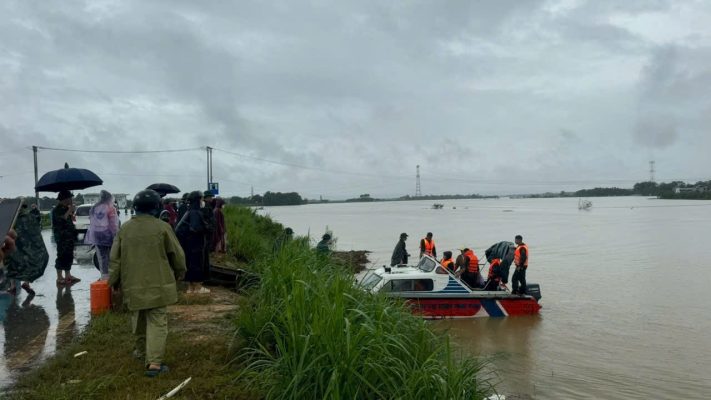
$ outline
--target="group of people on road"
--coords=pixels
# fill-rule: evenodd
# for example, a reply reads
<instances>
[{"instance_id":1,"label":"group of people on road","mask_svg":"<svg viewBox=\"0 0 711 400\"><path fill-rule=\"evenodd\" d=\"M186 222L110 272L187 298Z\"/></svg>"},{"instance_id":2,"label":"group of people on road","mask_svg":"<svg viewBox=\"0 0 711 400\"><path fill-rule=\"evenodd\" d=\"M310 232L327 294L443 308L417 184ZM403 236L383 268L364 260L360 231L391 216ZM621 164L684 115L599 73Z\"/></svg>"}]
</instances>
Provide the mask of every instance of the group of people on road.
<instances>
[{"instance_id":1,"label":"group of people on road","mask_svg":"<svg viewBox=\"0 0 711 400\"><path fill-rule=\"evenodd\" d=\"M226 230L222 199L217 198L210 192L193 191L184 196L179 207L162 199L160 194L152 190L141 190L133 199L134 217L121 225L119 219L119 211L110 192L102 190L99 201L90 208L88 228L83 241L95 247L102 280L107 280L110 287L121 292L124 303L132 314L132 329L137 338L134 356L146 359L146 376L155 376L168 370L163 363L167 333L167 306L177 301L177 282L184 279L188 284L187 294L207 294L211 291L202 285L210 276L210 252L226 252ZM21 280L23 290L32 291L29 283L43 274L49 258L41 233L41 215L35 207L30 210L23 204L13 231L3 238L0 259L7 267L8 272L21 271L14 274L12 281ZM57 250L55 263L58 287L68 287L81 280L71 273L78 233L74 222L75 211L72 192L64 190L58 193L58 203L51 212L52 231Z\"/></svg>"},{"instance_id":2,"label":"group of people on road","mask_svg":"<svg viewBox=\"0 0 711 400\"><path fill-rule=\"evenodd\" d=\"M487 278L483 278L481 271L479 260L473 249L464 246L459 248L460 254L453 260L451 251L444 251L442 259L437 259L437 251L432 232L428 232L425 237L420 240L419 251L420 258L426 255L435 259L446 269L464 282L473 289L498 290L500 286L508 280L502 273L499 267L502 263L502 259L498 257L486 257L490 265ZM524 243L522 235L516 235L513 259L515 269L512 279L512 293L522 295L526 293L526 271L528 266L529 256L528 246ZM409 234L402 232L391 256L391 267L408 263L410 254L406 251L406 243Z\"/></svg>"}]
</instances>

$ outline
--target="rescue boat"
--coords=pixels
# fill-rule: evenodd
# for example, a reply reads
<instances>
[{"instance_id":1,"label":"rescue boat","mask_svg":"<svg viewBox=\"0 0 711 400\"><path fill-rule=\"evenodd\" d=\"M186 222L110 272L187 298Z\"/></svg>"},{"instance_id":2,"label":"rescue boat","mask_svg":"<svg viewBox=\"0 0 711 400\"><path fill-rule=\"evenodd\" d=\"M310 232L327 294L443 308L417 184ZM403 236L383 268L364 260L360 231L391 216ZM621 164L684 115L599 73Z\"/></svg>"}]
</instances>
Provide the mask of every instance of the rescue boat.
<instances>
[{"instance_id":1,"label":"rescue boat","mask_svg":"<svg viewBox=\"0 0 711 400\"><path fill-rule=\"evenodd\" d=\"M527 295L512 294L504 284L498 285L498 290L486 291L476 288L471 288L433 258L425 255L420 260L417 266L401 265L390 267L383 266L369 271L359 282L362 288L373 293L383 293L389 297L405 299L413 313L427 319L491 317L500 317L530 315L538 314L541 308L539 302L541 298L540 285L533 283L527 283Z\"/></svg>"}]
</instances>

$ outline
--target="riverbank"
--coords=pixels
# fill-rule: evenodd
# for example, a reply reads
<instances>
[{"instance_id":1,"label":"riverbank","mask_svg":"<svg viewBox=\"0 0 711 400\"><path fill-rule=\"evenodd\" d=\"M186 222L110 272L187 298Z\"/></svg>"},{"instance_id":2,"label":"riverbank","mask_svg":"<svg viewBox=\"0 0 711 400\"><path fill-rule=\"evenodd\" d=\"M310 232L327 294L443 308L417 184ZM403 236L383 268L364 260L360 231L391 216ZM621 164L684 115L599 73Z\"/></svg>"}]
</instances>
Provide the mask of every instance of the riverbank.
<instances>
[{"instance_id":1,"label":"riverbank","mask_svg":"<svg viewBox=\"0 0 711 400\"><path fill-rule=\"evenodd\" d=\"M170 373L159 379L148 379L144 377L141 362L132 357L134 338L130 331L130 314L123 312L112 312L94 318L84 332L55 356L36 369L21 377L15 386L5 393L3 398L18 399L155 399L166 393L188 377L192 377L190 384L184 388L179 398L249 398L248 391L233 384L236 372L226 367L230 360L232 338L234 330L232 320L236 314L237 293L223 288L215 288L209 298L188 298L181 296L179 303L168 308L170 333L167 345L166 362L171 368ZM84 351L88 353L78 357L73 356Z\"/></svg>"},{"instance_id":2,"label":"riverbank","mask_svg":"<svg viewBox=\"0 0 711 400\"><path fill-rule=\"evenodd\" d=\"M12 390L10 398L45 399L157 398L191 376L191 381L176 398L413 398L480 399L492 392L492 386L477 377L483 365L474 359L463 359L455 354L446 335L436 334L422 320L411 315L403 304L366 293L354 286L352 268L312 251L306 237L282 241L283 226L248 209L229 207L225 211L229 236L230 262L243 267L254 279L243 281L240 293L217 289L215 294L203 298L181 297L180 304L170 307L170 332L166 360L172 371L157 379L144 378L141 363L131 357L133 339L130 333L127 313L113 313L93 319L83 334L57 355L35 370L21 377ZM345 261L349 262L365 254L351 253ZM74 354L87 350L85 355L75 358Z\"/></svg>"}]
</instances>

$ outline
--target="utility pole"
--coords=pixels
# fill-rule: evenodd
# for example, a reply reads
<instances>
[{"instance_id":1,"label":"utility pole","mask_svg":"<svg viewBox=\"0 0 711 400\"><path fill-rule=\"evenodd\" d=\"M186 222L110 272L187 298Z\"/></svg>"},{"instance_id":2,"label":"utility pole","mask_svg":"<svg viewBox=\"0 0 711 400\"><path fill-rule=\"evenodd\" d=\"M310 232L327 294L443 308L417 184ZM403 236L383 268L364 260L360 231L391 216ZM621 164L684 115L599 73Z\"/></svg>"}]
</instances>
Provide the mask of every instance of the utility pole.
<instances>
[{"instance_id":1,"label":"utility pole","mask_svg":"<svg viewBox=\"0 0 711 400\"><path fill-rule=\"evenodd\" d=\"M34 162L34 177L35 187L36 188L38 181L38 164L37 155L38 147L36 146L32 146ZM38 191L35 189L35 202L39 210L40 205Z\"/></svg>"},{"instance_id":2,"label":"utility pole","mask_svg":"<svg viewBox=\"0 0 711 400\"><path fill-rule=\"evenodd\" d=\"M653 160L649 162L650 166L650 182L655 182L655 160L654 162Z\"/></svg>"},{"instance_id":3,"label":"utility pole","mask_svg":"<svg viewBox=\"0 0 711 400\"><path fill-rule=\"evenodd\" d=\"M416 172L416 191L415 195L416 197L420 197L421 195L421 191L420 172L420 167L418 164L416 167L417 174Z\"/></svg>"},{"instance_id":4,"label":"utility pole","mask_svg":"<svg viewBox=\"0 0 711 400\"><path fill-rule=\"evenodd\" d=\"M207 185L206 190L210 190L211 189L210 184L213 180L212 167L212 150L213 150L210 146L206 146L207 168Z\"/></svg>"}]
</instances>

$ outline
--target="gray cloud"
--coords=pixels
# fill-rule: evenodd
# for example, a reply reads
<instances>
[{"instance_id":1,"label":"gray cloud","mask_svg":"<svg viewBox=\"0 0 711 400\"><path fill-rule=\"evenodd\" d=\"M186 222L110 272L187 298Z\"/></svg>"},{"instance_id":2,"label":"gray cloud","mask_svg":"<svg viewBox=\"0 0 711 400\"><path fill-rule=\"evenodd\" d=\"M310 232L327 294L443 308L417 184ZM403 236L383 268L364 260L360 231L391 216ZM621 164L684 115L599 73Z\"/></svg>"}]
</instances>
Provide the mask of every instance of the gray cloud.
<instances>
[{"instance_id":1,"label":"gray cloud","mask_svg":"<svg viewBox=\"0 0 711 400\"><path fill-rule=\"evenodd\" d=\"M498 193L568 189L596 184L601 180L638 179L652 155L677 179L711 166L698 149L710 144L707 88L711 82L711 28L696 25L689 15L711 14L711 7L701 3L677 6L667 1L585 1L397 2L341 2L336 6L320 2L101 2L52 4L12 1L0 4L0 99L0 138L1 194L30 193L32 185L22 173L32 169L30 146L108 149L190 148L208 145L260 158L310 167L303 170L215 152L215 174L227 194L247 195L252 184L256 190L296 190L310 196L349 197L365 191L377 196L403 195L414 191L414 165L421 164L426 193L470 192ZM46 171L66 161L103 172L108 189L132 193L154 180L169 180L186 189L204 186L204 152L198 151L177 154L121 156L42 151L39 168ZM663 22L649 29L631 23L651 16ZM522 187L523 182L542 182Z\"/></svg>"}]
</instances>

